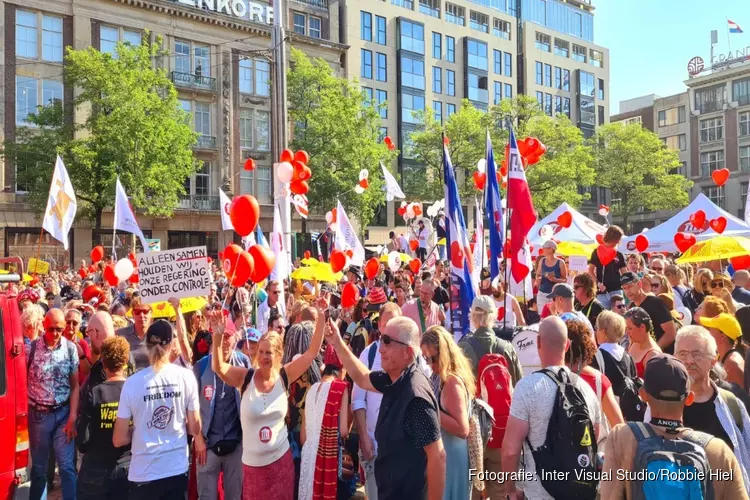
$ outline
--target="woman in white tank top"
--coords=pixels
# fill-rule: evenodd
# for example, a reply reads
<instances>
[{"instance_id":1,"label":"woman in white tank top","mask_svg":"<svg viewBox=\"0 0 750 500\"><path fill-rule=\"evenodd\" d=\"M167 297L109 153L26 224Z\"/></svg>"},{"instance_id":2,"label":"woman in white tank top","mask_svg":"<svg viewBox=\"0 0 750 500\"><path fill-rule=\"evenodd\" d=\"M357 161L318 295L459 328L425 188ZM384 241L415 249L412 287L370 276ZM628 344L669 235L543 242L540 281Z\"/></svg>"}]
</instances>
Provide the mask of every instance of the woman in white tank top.
<instances>
[{"instance_id":1,"label":"woman in white tank top","mask_svg":"<svg viewBox=\"0 0 750 500\"><path fill-rule=\"evenodd\" d=\"M503 328L514 328L519 325L526 325L525 320L519 304L516 298L509 294L506 295L502 288L502 283L492 289L493 299L498 310L498 315L496 321L496 327Z\"/></svg>"},{"instance_id":2,"label":"woman in white tank top","mask_svg":"<svg viewBox=\"0 0 750 500\"><path fill-rule=\"evenodd\" d=\"M214 335L212 369L226 384L241 390L240 418L242 429L243 494L241 500L248 500L262 496L263 500L291 500L294 496L295 472L289 444L285 419L288 409L287 387L308 370L322 346L325 312L328 308L328 296L320 298L316 305L318 316L315 331L308 351L282 367L283 339L277 332L269 332L262 336L258 343L257 360L257 369L231 366L217 353L224 330L224 320L221 311L211 311L210 316Z\"/></svg>"}]
</instances>

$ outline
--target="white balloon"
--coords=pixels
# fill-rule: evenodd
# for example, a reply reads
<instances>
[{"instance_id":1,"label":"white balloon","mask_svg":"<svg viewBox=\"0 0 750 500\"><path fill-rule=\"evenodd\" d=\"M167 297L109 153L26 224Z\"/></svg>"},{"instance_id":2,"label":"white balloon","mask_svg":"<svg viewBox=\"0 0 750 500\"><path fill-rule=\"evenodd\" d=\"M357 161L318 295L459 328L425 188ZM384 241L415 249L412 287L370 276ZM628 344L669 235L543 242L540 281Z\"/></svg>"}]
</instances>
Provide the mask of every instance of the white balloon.
<instances>
[{"instance_id":1,"label":"white balloon","mask_svg":"<svg viewBox=\"0 0 750 500\"><path fill-rule=\"evenodd\" d=\"M598 212L600 216L606 217L609 213L609 210L602 208L601 207Z\"/></svg>"},{"instance_id":2,"label":"white balloon","mask_svg":"<svg viewBox=\"0 0 750 500\"><path fill-rule=\"evenodd\" d=\"M281 183L287 183L291 181L293 176L293 169L292 165L288 162L280 162L277 167L277 177Z\"/></svg>"},{"instance_id":3,"label":"white balloon","mask_svg":"<svg viewBox=\"0 0 750 500\"><path fill-rule=\"evenodd\" d=\"M403 208L407 206L407 202L403 201L402 201L400 206L402 207L400 208Z\"/></svg>"},{"instance_id":4,"label":"white balloon","mask_svg":"<svg viewBox=\"0 0 750 500\"><path fill-rule=\"evenodd\" d=\"M545 242L552 238L554 234L554 232L553 228L549 225L544 225L540 230L540 238L541 238L543 242Z\"/></svg>"},{"instance_id":5,"label":"white balloon","mask_svg":"<svg viewBox=\"0 0 750 500\"><path fill-rule=\"evenodd\" d=\"M325 216L326 222L329 224L331 224L333 220L333 215L332 211L328 211Z\"/></svg>"},{"instance_id":6,"label":"white balloon","mask_svg":"<svg viewBox=\"0 0 750 500\"><path fill-rule=\"evenodd\" d=\"M119 281L125 281L129 279L133 273L134 269L133 263L127 258L123 258L118 261L115 265L115 274Z\"/></svg>"},{"instance_id":7,"label":"white balloon","mask_svg":"<svg viewBox=\"0 0 750 500\"><path fill-rule=\"evenodd\" d=\"M409 204L406 208L406 214L408 217L409 218L413 218L415 215L414 210L414 206L413 204Z\"/></svg>"},{"instance_id":8,"label":"white balloon","mask_svg":"<svg viewBox=\"0 0 750 500\"><path fill-rule=\"evenodd\" d=\"M391 271L395 273L400 268L401 264L401 258L398 251L393 251L388 254L388 266Z\"/></svg>"},{"instance_id":9,"label":"white balloon","mask_svg":"<svg viewBox=\"0 0 750 500\"><path fill-rule=\"evenodd\" d=\"M329 227L331 231L335 232L338 230L338 226L337 222L334 222L330 224Z\"/></svg>"},{"instance_id":10,"label":"white balloon","mask_svg":"<svg viewBox=\"0 0 750 500\"><path fill-rule=\"evenodd\" d=\"M486 171L487 163L485 158L483 158L478 161L477 166L477 170L481 173L485 173Z\"/></svg>"},{"instance_id":11,"label":"white balloon","mask_svg":"<svg viewBox=\"0 0 750 500\"><path fill-rule=\"evenodd\" d=\"M369 173L367 169L362 169L359 174L359 180L368 179L369 175Z\"/></svg>"},{"instance_id":12,"label":"white balloon","mask_svg":"<svg viewBox=\"0 0 750 500\"><path fill-rule=\"evenodd\" d=\"M645 233L649 231L649 228L644 228L641 232L641 233Z\"/></svg>"},{"instance_id":13,"label":"white balloon","mask_svg":"<svg viewBox=\"0 0 750 500\"><path fill-rule=\"evenodd\" d=\"M356 186L355 186L354 190L357 194L361 194L364 193L365 190L366 189L359 185L358 185Z\"/></svg>"}]
</instances>

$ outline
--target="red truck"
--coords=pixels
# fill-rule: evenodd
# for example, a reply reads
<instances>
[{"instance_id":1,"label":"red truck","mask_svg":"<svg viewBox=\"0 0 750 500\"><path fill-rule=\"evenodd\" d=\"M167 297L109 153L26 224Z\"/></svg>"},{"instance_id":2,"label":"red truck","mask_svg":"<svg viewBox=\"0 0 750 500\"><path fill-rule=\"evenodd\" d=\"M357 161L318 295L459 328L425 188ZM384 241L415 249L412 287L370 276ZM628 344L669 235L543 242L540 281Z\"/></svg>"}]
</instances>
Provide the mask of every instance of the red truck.
<instances>
[{"instance_id":1,"label":"red truck","mask_svg":"<svg viewBox=\"0 0 750 500\"><path fill-rule=\"evenodd\" d=\"M9 499L20 498L28 495L29 467L29 441L27 403L26 362L19 310L16 294L13 290L23 274L23 262L19 257L0 258L0 265L15 264L17 274L0 274L0 321L0 499Z\"/></svg>"}]
</instances>

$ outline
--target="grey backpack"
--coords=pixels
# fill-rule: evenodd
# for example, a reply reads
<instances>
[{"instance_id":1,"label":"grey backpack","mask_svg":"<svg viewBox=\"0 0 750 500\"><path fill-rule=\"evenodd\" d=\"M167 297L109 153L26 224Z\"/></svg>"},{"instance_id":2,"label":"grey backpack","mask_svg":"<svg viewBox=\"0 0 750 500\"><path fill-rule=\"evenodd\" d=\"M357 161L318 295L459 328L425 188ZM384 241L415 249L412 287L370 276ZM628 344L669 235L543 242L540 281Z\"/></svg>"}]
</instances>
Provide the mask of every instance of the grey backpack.
<instances>
[{"instance_id":1,"label":"grey backpack","mask_svg":"<svg viewBox=\"0 0 750 500\"><path fill-rule=\"evenodd\" d=\"M650 425L639 422L629 422L628 425L637 440L637 448L633 463L632 473L638 477L630 481L630 499L635 500L714 500L713 482L710 476L710 466L704 449L713 436L698 431L690 431L675 439L667 439L656 434Z\"/></svg>"}]
</instances>

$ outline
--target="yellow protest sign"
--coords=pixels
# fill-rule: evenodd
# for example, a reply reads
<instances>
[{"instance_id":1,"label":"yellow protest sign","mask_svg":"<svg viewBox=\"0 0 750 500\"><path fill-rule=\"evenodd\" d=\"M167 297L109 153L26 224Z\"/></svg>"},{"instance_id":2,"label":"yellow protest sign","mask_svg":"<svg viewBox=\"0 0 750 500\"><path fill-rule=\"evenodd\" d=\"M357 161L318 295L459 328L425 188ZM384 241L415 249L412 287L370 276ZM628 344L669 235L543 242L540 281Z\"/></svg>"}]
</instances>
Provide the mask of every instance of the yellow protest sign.
<instances>
[{"instance_id":1,"label":"yellow protest sign","mask_svg":"<svg viewBox=\"0 0 750 500\"><path fill-rule=\"evenodd\" d=\"M37 274L44 275L49 274L50 264L46 262L41 260L37 260L36 258L30 258L28 265L28 270L27 268L28 273L32 274L36 273Z\"/></svg>"}]
</instances>

